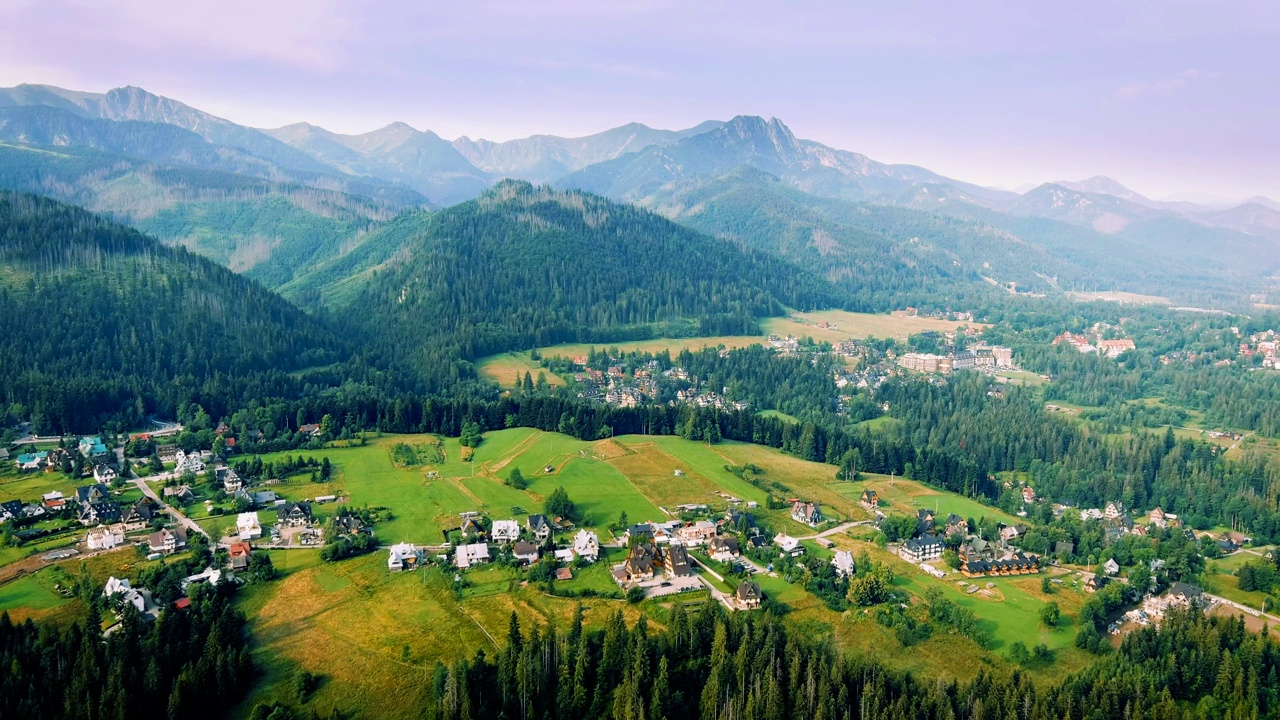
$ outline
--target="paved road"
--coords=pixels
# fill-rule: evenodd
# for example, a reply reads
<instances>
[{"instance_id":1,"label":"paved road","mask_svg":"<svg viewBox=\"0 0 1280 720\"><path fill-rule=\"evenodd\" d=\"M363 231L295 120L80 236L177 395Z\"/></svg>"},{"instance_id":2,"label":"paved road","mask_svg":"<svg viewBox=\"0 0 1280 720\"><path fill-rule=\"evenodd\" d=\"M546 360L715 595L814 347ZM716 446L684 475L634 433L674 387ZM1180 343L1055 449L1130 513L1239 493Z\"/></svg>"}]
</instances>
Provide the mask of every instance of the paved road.
<instances>
[{"instance_id":1,"label":"paved road","mask_svg":"<svg viewBox=\"0 0 1280 720\"><path fill-rule=\"evenodd\" d=\"M816 534L796 538L802 540L813 540L843 533L854 527L871 524L875 521L869 520L849 522Z\"/></svg>"},{"instance_id":2,"label":"paved road","mask_svg":"<svg viewBox=\"0 0 1280 720\"><path fill-rule=\"evenodd\" d=\"M1263 613L1258 610L1230 600L1222 597L1205 593L1205 597L1208 597L1216 603L1223 604L1234 608L1253 616L1265 618L1272 623L1280 624L1280 617L1267 613Z\"/></svg>"},{"instance_id":3,"label":"paved road","mask_svg":"<svg viewBox=\"0 0 1280 720\"><path fill-rule=\"evenodd\" d=\"M209 534L199 525L162 499L147 483L144 478L134 478L133 482L145 495L167 510L174 518L191 532L195 532L210 538ZM154 476L156 479L164 479L168 474Z\"/></svg>"}]
</instances>

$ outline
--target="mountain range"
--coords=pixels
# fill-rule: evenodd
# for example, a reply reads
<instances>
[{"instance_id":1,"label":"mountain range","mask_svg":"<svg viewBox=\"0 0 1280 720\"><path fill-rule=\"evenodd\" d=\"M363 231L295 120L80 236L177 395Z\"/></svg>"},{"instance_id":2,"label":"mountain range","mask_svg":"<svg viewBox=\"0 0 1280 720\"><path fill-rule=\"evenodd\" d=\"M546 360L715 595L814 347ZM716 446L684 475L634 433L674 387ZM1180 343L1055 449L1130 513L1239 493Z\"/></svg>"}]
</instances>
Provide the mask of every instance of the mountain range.
<instances>
[{"instance_id":1,"label":"mountain range","mask_svg":"<svg viewBox=\"0 0 1280 720\"><path fill-rule=\"evenodd\" d=\"M887 164L795 136L779 119L741 116L671 132L633 123L578 139L543 135L503 142L444 138L399 122L361 135L342 135L305 122L265 131L243 126L132 86L97 94L33 85L0 90L0 187L41 193L86 206L194 250L278 288L338 287L331 278L340 266L367 270L395 253L378 230L401 213L431 210L475 198L506 177L577 190L641 205L697 229L763 252L810 258L799 263L856 291L870 268L894 268L892 286L901 292L928 287L930 276L963 286L990 281L1046 292L1075 288L1130 290L1212 302L1264 288L1280 263L1280 208L1266 197L1229 207L1152 200L1107 177L1049 183L1018 193L971 184L915 166ZM305 279L324 268L330 280L316 284ZM360 250L372 238L385 244Z\"/></svg>"}]
</instances>

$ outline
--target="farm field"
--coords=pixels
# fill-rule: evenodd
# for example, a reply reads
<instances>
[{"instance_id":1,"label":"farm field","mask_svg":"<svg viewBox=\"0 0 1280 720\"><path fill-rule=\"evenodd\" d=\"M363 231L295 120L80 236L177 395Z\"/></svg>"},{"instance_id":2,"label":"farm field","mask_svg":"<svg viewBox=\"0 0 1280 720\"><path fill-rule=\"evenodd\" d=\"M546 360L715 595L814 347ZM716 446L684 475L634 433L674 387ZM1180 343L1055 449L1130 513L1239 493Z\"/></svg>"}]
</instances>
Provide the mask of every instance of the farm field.
<instances>
[{"instance_id":1,"label":"farm field","mask_svg":"<svg viewBox=\"0 0 1280 720\"><path fill-rule=\"evenodd\" d=\"M728 348L744 347L765 342L765 336L713 336L689 338L656 338L647 340L600 343L567 343L537 348L540 354L547 357L557 356L570 357L587 354L593 349L599 350L616 349L621 352L637 352L658 353L669 351L673 356L685 349L696 350L706 347L715 348L722 345Z\"/></svg>"},{"instance_id":2,"label":"farm field","mask_svg":"<svg viewBox=\"0 0 1280 720\"><path fill-rule=\"evenodd\" d=\"M919 508L931 509L942 522L952 512L962 517L978 519L985 516L1010 525L1025 521L1000 510L959 495L934 489L916 481L864 473L862 481L851 483L840 483L838 487L856 502L864 489L875 490L880 499L882 512L890 510L906 514L915 514Z\"/></svg>"},{"instance_id":3,"label":"farm field","mask_svg":"<svg viewBox=\"0 0 1280 720\"><path fill-rule=\"evenodd\" d=\"M522 380L527 371L535 381L540 372L545 374L547 382L554 387L566 384L564 380L529 358L528 353L509 352L487 357L477 363L476 370L481 376L497 382L501 387L509 387Z\"/></svg>"},{"instance_id":4,"label":"farm field","mask_svg":"<svg viewBox=\"0 0 1280 720\"><path fill-rule=\"evenodd\" d=\"M551 623L567 630L579 601L549 596L534 587L512 588L513 571L493 566L467 575L472 584L457 597L451 586L451 574L434 569L392 574L386 569L384 552L333 564L314 565L292 571L281 581L244 590L236 602L251 618L255 659L264 676L233 716L245 716L257 701L289 692L298 669L306 668L327 678L308 705L327 717L334 708L347 713L359 710L361 718L401 718L402 708L419 702L430 687L435 664L470 657L479 649L491 653L505 643L510 613L515 611L524 628ZM620 600L582 599L587 627L601 627L612 612L621 609L630 624L638 618L640 610Z\"/></svg>"},{"instance_id":5,"label":"farm field","mask_svg":"<svg viewBox=\"0 0 1280 720\"><path fill-rule=\"evenodd\" d=\"M835 343L853 339L864 339L869 337L905 339L909 335L927 331L951 331L965 325L977 328L986 327L981 323L970 323L923 317L909 316L902 312L887 314L859 313L839 310L826 310L806 313L796 312L786 317L766 319L761 323L767 333L782 336L790 335L798 337L810 336L817 340L824 340ZM817 327L821 323L827 323L830 327Z\"/></svg>"}]
</instances>

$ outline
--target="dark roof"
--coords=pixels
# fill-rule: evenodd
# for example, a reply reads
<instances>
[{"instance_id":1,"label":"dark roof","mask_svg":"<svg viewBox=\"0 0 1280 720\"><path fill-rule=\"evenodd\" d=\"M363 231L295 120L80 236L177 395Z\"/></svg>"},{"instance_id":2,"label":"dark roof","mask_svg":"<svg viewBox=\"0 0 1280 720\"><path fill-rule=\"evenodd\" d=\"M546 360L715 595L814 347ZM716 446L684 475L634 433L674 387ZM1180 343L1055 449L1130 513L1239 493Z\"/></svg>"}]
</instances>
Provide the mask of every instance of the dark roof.
<instances>
[{"instance_id":1,"label":"dark roof","mask_svg":"<svg viewBox=\"0 0 1280 720\"><path fill-rule=\"evenodd\" d=\"M280 506L278 513L279 517L298 518L300 517L308 519L312 517L311 503L307 502L288 502Z\"/></svg>"},{"instance_id":2,"label":"dark roof","mask_svg":"<svg viewBox=\"0 0 1280 720\"><path fill-rule=\"evenodd\" d=\"M673 574L678 575L685 575L691 572L691 569L689 557L684 547L679 545L672 545L667 550L667 564Z\"/></svg>"},{"instance_id":3,"label":"dark roof","mask_svg":"<svg viewBox=\"0 0 1280 720\"><path fill-rule=\"evenodd\" d=\"M752 582L740 582L735 591L736 597L741 601L762 600L762 592L758 583Z\"/></svg>"},{"instance_id":4,"label":"dark roof","mask_svg":"<svg viewBox=\"0 0 1280 720\"><path fill-rule=\"evenodd\" d=\"M1055 542L1054 547L1054 552L1070 554L1074 552L1074 542L1065 540Z\"/></svg>"},{"instance_id":5,"label":"dark roof","mask_svg":"<svg viewBox=\"0 0 1280 720\"><path fill-rule=\"evenodd\" d=\"M1175 582L1171 584L1169 592L1173 595L1183 595L1190 599L1198 599L1203 595L1203 591L1200 587L1182 582Z\"/></svg>"},{"instance_id":6,"label":"dark roof","mask_svg":"<svg viewBox=\"0 0 1280 720\"><path fill-rule=\"evenodd\" d=\"M651 525L647 524L634 524L628 527L627 532L628 534L633 536L638 535L653 535L653 529Z\"/></svg>"},{"instance_id":7,"label":"dark roof","mask_svg":"<svg viewBox=\"0 0 1280 720\"><path fill-rule=\"evenodd\" d=\"M513 546L513 555L520 556L532 554L536 555L538 552L538 547L531 543L524 541L517 541Z\"/></svg>"},{"instance_id":8,"label":"dark roof","mask_svg":"<svg viewBox=\"0 0 1280 720\"><path fill-rule=\"evenodd\" d=\"M98 483L90 485L76 488L75 498L77 502L83 503L90 502L97 502L109 498L109 492L105 485Z\"/></svg>"},{"instance_id":9,"label":"dark roof","mask_svg":"<svg viewBox=\"0 0 1280 720\"><path fill-rule=\"evenodd\" d=\"M546 516L542 514L536 514L534 515L529 515L527 519L527 526L532 530L537 531L544 527L550 529L551 525Z\"/></svg>"},{"instance_id":10,"label":"dark roof","mask_svg":"<svg viewBox=\"0 0 1280 720\"><path fill-rule=\"evenodd\" d=\"M905 542L905 546L910 550L923 550L930 547L936 546L940 546L944 544L943 540L937 535L926 534L918 538L913 538Z\"/></svg>"}]
</instances>

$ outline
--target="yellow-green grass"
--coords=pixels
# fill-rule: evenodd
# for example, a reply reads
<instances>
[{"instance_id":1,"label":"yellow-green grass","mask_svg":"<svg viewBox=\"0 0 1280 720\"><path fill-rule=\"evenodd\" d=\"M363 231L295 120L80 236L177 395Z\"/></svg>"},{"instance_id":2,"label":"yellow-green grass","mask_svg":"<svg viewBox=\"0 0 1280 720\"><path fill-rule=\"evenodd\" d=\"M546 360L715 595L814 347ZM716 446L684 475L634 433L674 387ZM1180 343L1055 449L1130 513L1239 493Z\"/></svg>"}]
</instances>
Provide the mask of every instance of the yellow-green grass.
<instances>
[{"instance_id":1,"label":"yellow-green grass","mask_svg":"<svg viewBox=\"0 0 1280 720\"><path fill-rule=\"evenodd\" d=\"M1096 301L1103 301L1116 302L1124 304L1153 304L1166 305L1170 304L1170 300L1162 296L1148 295L1123 291L1107 291L1085 292L1072 291L1065 293L1066 296L1076 300L1085 302Z\"/></svg>"},{"instance_id":2,"label":"yellow-green grass","mask_svg":"<svg viewBox=\"0 0 1280 720\"><path fill-rule=\"evenodd\" d=\"M856 500L865 489L875 490L880 500L881 511L914 514L921 508L932 510L938 518L943 520L952 513L967 519L993 518L1005 524L1016 524L1027 520L1015 517L1001 510L951 492L934 489L913 480L863 473L863 480L851 483L842 483L836 486Z\"/></svg>"},{"instance_id":3,"label":"yellow-green grass","mask_svg":"<svg viewBox=\"0 0 1280 720\"><path fill-rule=\"evenodd\" d=\"M810 337L835 343L853 339L878 338L901 338L927 331L953 331L963 326L978 328L986 326L980 323L970 323L923 317L909 316L902 312L887 314L860 313L837 310L827 310L806 313L796 312L786 317L765 319L761 324L767 333L783 336ZM824 322L833 327L822 328L817 326Z\"/></svg>"},{"instance_id":4,"label":"yellow-green grass","mask_svg":"<svg viewBox=\"0 0 1280 720\"><path fill-rule=\"evenodd\" d=\"M588 355L593 349L599 351L638 352L659 354L666 350L674 356L684 349L695 351L704 348L716 348L722 346L729 348L736 348L763 343L766 338L762 336L713 336L690 338L657 338L645 340L604 343L566 343L538 348L539 353L547 358L556 356L569 358Z\"/></svg>"},{"instance_id":5,"label":"yellow-green grass","mask_svg":"<svg viewBox=\"0 0 1280 720\"><path fill-rule=\"evenodd\" d=\"M566 384L563 378L540 366L538 362L530 359L528 353L516 352L509 352L483 358L477 362L476 369L481 376L493 380L503 387L510 387L523 380L526 372L536 381L539 373L544 373L546 381L554 387Z\"/></svg>"},{"instance_id":6,"label":"yellow-green grass","mask_svg":"<svg viewBox=\"0 0 1280 720\"><path fill-rule=\"evenodd\" d=\"M778 410L770 409L761 411L757 414L762 417L768 417L780 419L792 423L800 423L799 419L789 414L780 411Z\"/></svg>"},{"instance_id":7,"label":"yellow-green grass","mask_svg":"<svg viewBox=\"0 0 1280 720\"><path fill-rule=\"evenodd\" d=\"M4 462L5 468L0 474L0 502L7 502L13 500L20 500L28 503L40 501L42 495L58 490L68 497L73 495L76 487L93 482L91 479L81 481L67 476L60 472L18 473L11 462Z\"/></svg>"},{"instance_id":8,"label":"yellow-green grass","mask_svg":"<svg viewBox=\"0 0 1280 720\"><path fill-rule=\"evenodd\" d=\"M1210 593L1258 610L1262 609L1265 601L1268 611L1275 611L1276 600L1265 593L1257 591L1244 591L1239 588L1239 579L1233 575L1211 571L1204 574L1203 578L1206 591Z\"/></svg>"},{"instance_id":9,"label":"yellow-green grass","mask_svg":"<svg viewBox=\"0 0 1280 720\"><path fill-rule=\"evenodd\" d=\"M1046 381L1036 373L1025 371L1004 370L996 373L996 376L1004 378L1010 381L1010 384L1023 385L1029 385L1033 386L1046 384Z\"/></svg>"},{"instance_id":10,"label":"yellow-green grass","mask_svg":"<svg viewBox=\"0 0 1280 720\"><path fill-rule=\"evenodd\" d=\"M49 567L32 574L21 577L0 587L0 612L6 612L14 622L21 622L28 619L37 620L59 620L74 615L82 603L62 596L54 588L55 584L60 583L65 587L69 587L72 579L58 567Z\"/></svg>"},{"instance_id":11,"label":"yellow-green grass","mask_svg":"<svg viewBox=\"0 0 1280 720\"><path fill-rule=\"evenodd\" d=\"M323 716L335 709L369 718L396 718L421 705L437 661L448 662L471 656L480 649L490 653L505 643L510 614L515 611L526 631L533 625L556 624L562 631L568 628L578 601L551 597L532 587L509 589L511 571L491 566L467 572L469 580L481 580L474 587L500 586L501 592L478 592L458 600L449 588L453 572L433 569L393 574L386 571L384 552L368 556L299 570L277 582L244 590L236 600L251 617L255 659L265 674L236 714L243 715L257 702L288 694L296 671L304 668L327 678L309 704ZM583 600L587 627L600 627L614 610L623 610L629 622L634 622L640 610L619 600Z\"/></svg>"},{"instance_id":12,"label":"yellow-green grass","mask_svg":"<svg viewBox=\"0 0 1280 720\"><path fill-rule=\"evenodd\" d=\"M1020 641L1030 647L1043 643L1053 650L1061 662L1043 669L1047 674L1060 675L1066 666L1073 669L1086 665L1089 659L1074 647L1075 620L1087 597L1086 593L1053 583L1054 592L1046 594L1040 590L1044 576L1055 577L1059 571L1049 570L1043 573L1022 576L966 579L954 572L943 579L937 579L888 551L867 543L839 537L833 538L839 547L851 550L857 555L865 551L874 560L888 564L895 573L895 586L921 599L929 588L938 588L945 597L974 612L980 627L990 633L992 640L987 649L1003 656L1013 642ZM1051 601L1057 603L1062 613L1062 619L1057 627L1049 629L1040 625L1039 614L1044 605ZM988 583L994 583L990 597L981 591L970 595L957 585L957 580L978 584L985 592Z\"/></svg>"}]
</instances>

